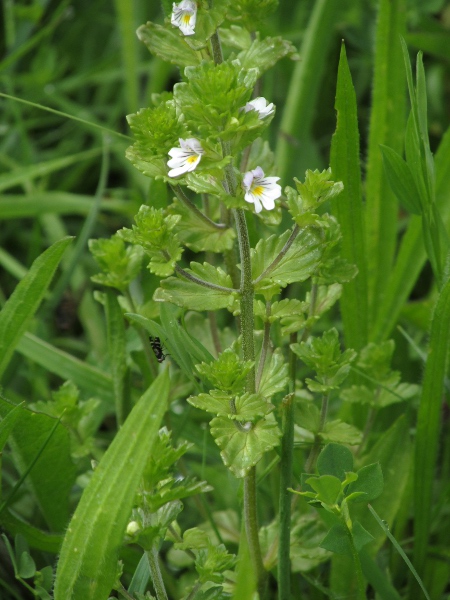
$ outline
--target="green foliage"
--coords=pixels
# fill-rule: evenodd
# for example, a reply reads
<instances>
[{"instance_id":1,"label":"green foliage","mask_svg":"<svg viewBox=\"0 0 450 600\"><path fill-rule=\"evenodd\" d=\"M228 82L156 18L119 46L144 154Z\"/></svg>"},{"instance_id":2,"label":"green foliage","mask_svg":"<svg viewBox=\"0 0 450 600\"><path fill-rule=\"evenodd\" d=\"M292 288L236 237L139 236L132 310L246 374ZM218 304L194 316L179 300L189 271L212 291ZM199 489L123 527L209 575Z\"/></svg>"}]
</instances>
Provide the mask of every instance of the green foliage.
<instances>
[{"instance_id":1,"label":"green foliage","mask_svg":"<svg viewBox=\"0 0 450 600\"><path fill-rule=\"evenodd\" d=\"M151 258L148 268L157 275L162 276L167 276L174 272L175 263L180 259L183 251L179 244L176 236L172 231L180 217L174 215L164 216L163 211L143 205L139 210L135 218L136 225L133 225L131 230L124 228L117 233L120 237L131 244L140 245L143 249L146 255Z\"/></svg>"},{"instance_id":2,"label":"green foliage","mask_svg":"<svg viewBox=\"0 0 450 600\"><path fill-rule=\"evenodd\" d=\"M354 386L342 392L341 397L348 402L367 404L375 409L384 407L394 403L405 401L417 395L419 390L417 385L400 382L401 377L400 372L391 370L390 365L395 347L394 340L389 340L380 344L371 343L361 350L356 366L366 375L371 384L366 385Z\"/></svg>"},{"instance_id":3,"label":"green foliage","mask_svg":"<svg viewBox=\"0 0 450 600\"><path fill-rule=\"evenodd\" d=\"M0 376L2 375L21 337L24 333L40 304L54 275L56 269L71 239L67 238L57 242L36 259L29 271L15 289L13 293L3 307L0 313Z\"/></svg>"},{"instance_id":4,"label":"green foliage","mask_svg":"<svg viewBox=\"0 0 450 600\"><path fill-rule=\"evenodd\" d=\"M210 381L214 387L220 390L228 392L232 394L242 391L244 388L247 375L253 367L254 363L247 361L241 361L232 349L227 349L213 362L209 364L203 363L196 367L201 376Z\"/></svg>"},{"instance_id":5,"label":"green foliage","mask_svg":"<svg viewBox=\"0 0 450 600\"><path fill-rule=\"evenodd\" d=\"M293 232L287 231L280 236L271 236L265 240L260 240L252 252L252 278L258 281L254 291L262 293L269 299L273 294L278 293L279 287L286 287L290 282L303 281L313 274L321 257L322 250L318 236L309 231L303 230L297 235L285 254L281 253Z\"/></svg>"},{"instance_id":6,"label":"green foliage","mask_svg":"<svg viewBox=\"0 0 450 600\"><path fill-rule=\"evenodd\" d=\"M442 0L383 0L373 3L184 0L143 3L98 0L77 2L77 19L68 19L66 0L53 10L50 2L4 3L0 67L2 123L0 141L0 339L0 422L1 478L0 523L6 561L0 561L0 596L6 600L25 595L50 600L56 570L55 600L105 600L109 597L203 600L341 597L364 599L367 592L384 600L444 597L449 575L446 546L450 531L446 474L449 453L445 401L448 330L447 272L450 162L446 13ZM172 24L176 9L189 10L191 32ZM414 76L403 36L418 52ZM260 187L248 187L254 169L265 172ZM339 59L337 39L347 40ZM293 487L304 497L292 503ZM407 91L412 111L405 116ZM78 238L72 251L69 234Z\"/></svg>"},{"instance_id":7,"label":"green foliage","mask_svg":"<svg viewBox=\"0 0 450 600\"><path fill-rule=\"evenodd\" d=\"M382 471L379 463L372 463L353 473L353 456L347 448L338 444L328 444L322 451L318 458L317 464L318 476L307 477L306 473L302 475L303 492L295 492L308 498L313 505L320 506L333 516L326 520L331 526L321 543L321 547L332 552L355 557L362 547L374 540L373 536L368 532L358 520L352 519L349 505L359 502L366 503L378 497L382 493L384 485Z\"/></svg>"},{"instance_id":8,"label":"green foliage","mask_svg":"<svg viewBox=\"0 0 450 600\"><path fill-rule=\"evenodd\" d=\"M338 388L349 374L352 363L356 357L356 353L352 350L348 349L341 353L337 329L332 329L323 334L322 338L311 338L306 342L291 345L291 349L306 365L315 370L317 375L315 380L310 379L306 379L306 383L311 391L325 393Z\"/></svg>"},{"instance_id":9,"label":"green foliage","mask_svg":"<svg viewBox=\"0 0 450 600\"><path fill-rule=\"evenodd\" d=\"M281 434L274 417L257 420L255 424L249 421L242 424L237 421L224 417L216 417L210 423L212 436L221 450L221 456L224 463L236 477L241 478L245 477L253 466L257 464L264 454L278 445Z\"/></svg>"}]
</instances>

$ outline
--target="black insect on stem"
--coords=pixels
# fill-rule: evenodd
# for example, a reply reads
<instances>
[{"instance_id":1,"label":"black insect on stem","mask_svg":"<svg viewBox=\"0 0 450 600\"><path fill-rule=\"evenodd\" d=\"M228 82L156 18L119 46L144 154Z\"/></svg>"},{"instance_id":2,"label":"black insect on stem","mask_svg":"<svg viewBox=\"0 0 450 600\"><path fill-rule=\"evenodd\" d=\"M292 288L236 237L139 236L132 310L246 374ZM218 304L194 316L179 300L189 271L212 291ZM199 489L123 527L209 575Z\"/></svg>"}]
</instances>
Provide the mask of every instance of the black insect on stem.
<instances>
[{"instance_id":1,"label":"black insect on stem","mask_svg":"<svg viewBox=\"0 0 450 600\"><path fill-rule=\"evenodd\" d=\"M164 353L164 348L159 337L157 337L149 336L150 344L152 348L158 362L161 363L166 359L167 354Z\"/></svg>"}]
</instances>

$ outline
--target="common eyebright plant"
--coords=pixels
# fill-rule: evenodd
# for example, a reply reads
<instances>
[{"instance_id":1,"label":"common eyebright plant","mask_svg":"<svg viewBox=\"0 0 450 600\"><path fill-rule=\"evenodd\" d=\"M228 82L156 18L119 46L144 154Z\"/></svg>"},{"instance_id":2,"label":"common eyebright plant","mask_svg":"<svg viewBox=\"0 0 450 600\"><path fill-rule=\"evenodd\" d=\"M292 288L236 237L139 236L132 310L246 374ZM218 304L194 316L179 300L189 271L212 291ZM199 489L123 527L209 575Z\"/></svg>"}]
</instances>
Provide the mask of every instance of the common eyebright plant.
<instances>
[{"instance_id":1,"label":"common eyebright plant","mask_svg":"<svg viewBox=\"0 0 450 600\"><path fill-rule=\"evenodd\" d=\"M132 227L122 229L109 239L91 241L90 248L103 272L93 280L117 290L129 319L138 326L153 377L157 371L156 359L149 350L148 335L158 336L167 347L173 369L178 369L189 390L183 401L211 415L210 430L226 468L243 483L243 517L250 558L261 598L266 594L267 570L274 566L263 554L257 516L256 466L265 455L282 456L280 475L280 514L269 529L277 532L279 581L286 598L286 573L290 570L290 537L291 517L292 455L294 439L295 400L298 396L296 356L317 372L317 381L307 380L309 391L302 393L303 413L316 414L311 394L323 394L321 415L310 429L312 448L306 467L312 471L323 442L359 444L361 433L338 420L326 423L328 397L345 381L356 354L351 349L341 353L336 329L315 340L309 336L318 319L337 302L344 284L356 276L356 268L340 257L340 229L337 220L325 210L344 187L333 179L331 170L306 172L304 182L294 178L294 187L281 188L269 144L262 137L275 116L275 104L255 92L263 73L284 57L296 58L294 46L280 38L262 38L253 26L275 8L275 0L207 3L184 0L169 8L164 25L148 23L138 29L138 36L155 55L180 67L180 80L171 91L152 96L151 105L127 117L135 139L126 156L143 175L166 183L173 199L165 208L153 193L137 214ZM176 523L184 497L211 489L205 482L176 480L170 470L188 447L173 448L168 431L161 431L158 444L159 463L148 466L127 532L130 540L137 542L147 552L157 599L166 597L157 557L162 540L168 537L192 556L199 577L188 597L214 589L213 598L224 597L225 571L232 569L235 561L223 545L215 546L199 528L181 533ZM190 334L186 311L203 312L214 344L209 350ZM142 259L156 284L153 296L139 303L135 292ZM229 317L219 316L231 326L233 340L219 332L215 311L228 311ZM350 481L336 479L336 499ZM280 233L283 212L290 215L291 225ZM317 564L329 556L322 550L311 563ZM272 333L276 332L277 348L273 348ZM309 488L316 489L315 480L308 480Z\"/></svg>"}]
</instances>

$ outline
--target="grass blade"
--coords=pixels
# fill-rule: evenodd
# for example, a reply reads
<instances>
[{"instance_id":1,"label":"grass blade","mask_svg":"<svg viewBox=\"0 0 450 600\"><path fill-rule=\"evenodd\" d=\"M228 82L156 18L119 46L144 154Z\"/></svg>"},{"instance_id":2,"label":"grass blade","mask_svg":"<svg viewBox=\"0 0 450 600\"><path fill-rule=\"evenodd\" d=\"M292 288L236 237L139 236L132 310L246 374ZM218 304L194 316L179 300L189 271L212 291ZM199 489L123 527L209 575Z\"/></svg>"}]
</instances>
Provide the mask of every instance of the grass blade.
<instances>
[{"instance_id":1,"label":"grass blade","mask_svg":"<svg viewBox=\"0 0 450 600\"><path fill-rule=\"evenodd\" d=\"M54 244L35 260L29 271L17 286L0 313L0 378L3 373L10 359L12 354L29 323L39 306L49 286L64 252L73 238L65 238Z\"/></svg>"},{"instance_id":2,"label":"grass blade","mask_svg":"<svg viewBox=\"0 0 450 600\"><path fill-rule=\"evenodd\" d=\"M403 559L421 588L425 596L426 600L431 600L427 592L421 579L413 565L397 541L391 533L388 528L375 511L369 503L368 507L373 516L385 533L399 554Z\"/></svg>"},{"instance_id":3,"label":"grass blade","mask_svg":"<svg viewBox=\"0 0 450 600\"><path fill-rule=\"evenodd\" d=\"M293 157L298 155L298 149L294 153L292 141L295 138L295 145L301 146L307 140L312 124L312 119L321 82L322 75L326 65L328 50L333 38L332 32L335 25L336 13L340 3L335 0L316 0L300 51L302 59L296 66L292 77L280 126L280 136L277 143L276 162L278 166L277 173L283 182L295 175L299 176L298 171L294 171Z\"/></svg>"},{"instance_id":4,"label":"grass blade","mask_svg":"<svg viewBox=\"0 0 450 600\"><path fill-rule=\"evenodd\" d=\"M379 7L376 40L376 46L367 163L366 194L366 243L368 263L368 278L370 313L373 317L386 287L394 256L397 234L397 220L398 204L384 173L380 144L388 146L397 152L401 152L403 139L405 94L404 71L399 35L403 33L406 10L404 0L380 0Z\"/></svg>"},{"instance_id":5,"label":"grass blade","mask_svg":"<svg viewBox=\"0 0 450 600\"><path fill-rule=\"evenodd\" d=\"M425 367L421 399L418 415L415 454L415 481L414 486L415 528L414 561L420 574L423 570L426 556L431 524L432 494L433 482L435 478L435 473L441 423L441 412L450 328L450 280L443 288L436 305L432 321L427 361Z\"/></svg>"},{"instance_id":6,"label":"grass blade","mask_svg":"<svg viewBox=\"0 0 450 600\"><path fill-rule=\"evenodd\" d=\"M46 370L59 376L64 380L71 380L82 390L93 396L103 399L112 404L113 398L113 386L111 377L103 371L91 365L84 362L37 337L29 333L25 333L19 342L17 348L18 352L45 368Z\"/></svg>"}]
</instances>

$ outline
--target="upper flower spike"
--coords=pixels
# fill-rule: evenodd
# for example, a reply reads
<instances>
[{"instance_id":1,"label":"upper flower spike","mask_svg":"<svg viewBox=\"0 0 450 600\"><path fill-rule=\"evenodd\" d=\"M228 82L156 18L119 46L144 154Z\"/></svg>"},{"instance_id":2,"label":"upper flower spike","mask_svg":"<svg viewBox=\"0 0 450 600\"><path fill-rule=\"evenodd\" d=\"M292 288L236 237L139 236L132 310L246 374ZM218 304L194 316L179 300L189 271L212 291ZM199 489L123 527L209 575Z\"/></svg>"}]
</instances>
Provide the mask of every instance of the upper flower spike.
<instances>
[{"instance_id":1,"label":"upper flower spike","mask_svg":"<svg viewBox=\"0 0 450 600\"><path fill-rule=\"evenodd\" d=\"M191 0L183 0L179 3L173 3L173 11L171 17L171 24L179 28L185 36L195 34L195 29L197 10L197 6L195 2Z\"/></svg>"},{"instance_id":2,"label":"upper flower spike","mask_svg":"<svg viewBox=\"0 0 450 600\"><path fill-rule=\"evenodd\" d=\"M263 97L258 97L246 103L242 110L246 112L253 111L251 110L256 110L260 119L262 119L274 112L274 103L267 104L267 100Z\"/></svg>"},{"instance_id":3,"label":"upper flower spike","mask_svg":"<svg viewBox=\"0 0 450 600\"><path fill-rule=\"evenodd\" d=\"M168 154L172 157L166 164L172 169L168 172L169 177L175 177L194 170L198 164L204 151L199 141L195 138L190 138L185 140L180 138L179 140L181 148L172 148Z\"/></svg>"},{"instance_id":4,"label":"upper flower spike","mask_svg":"<svg viewBox=\"0 0 450 600\"><path fill-rule=\"evenodd\" d=\"M256 213L260 213L263 207L267 210L272 210L275 206L275 200L281 196L281 186L276 182L281 178L277 177L265 177L262 168L259 166L255 169L244 174L242 185L246 191L244 198L247 202L254 203Z\"/></svg>"}]
</instances>

